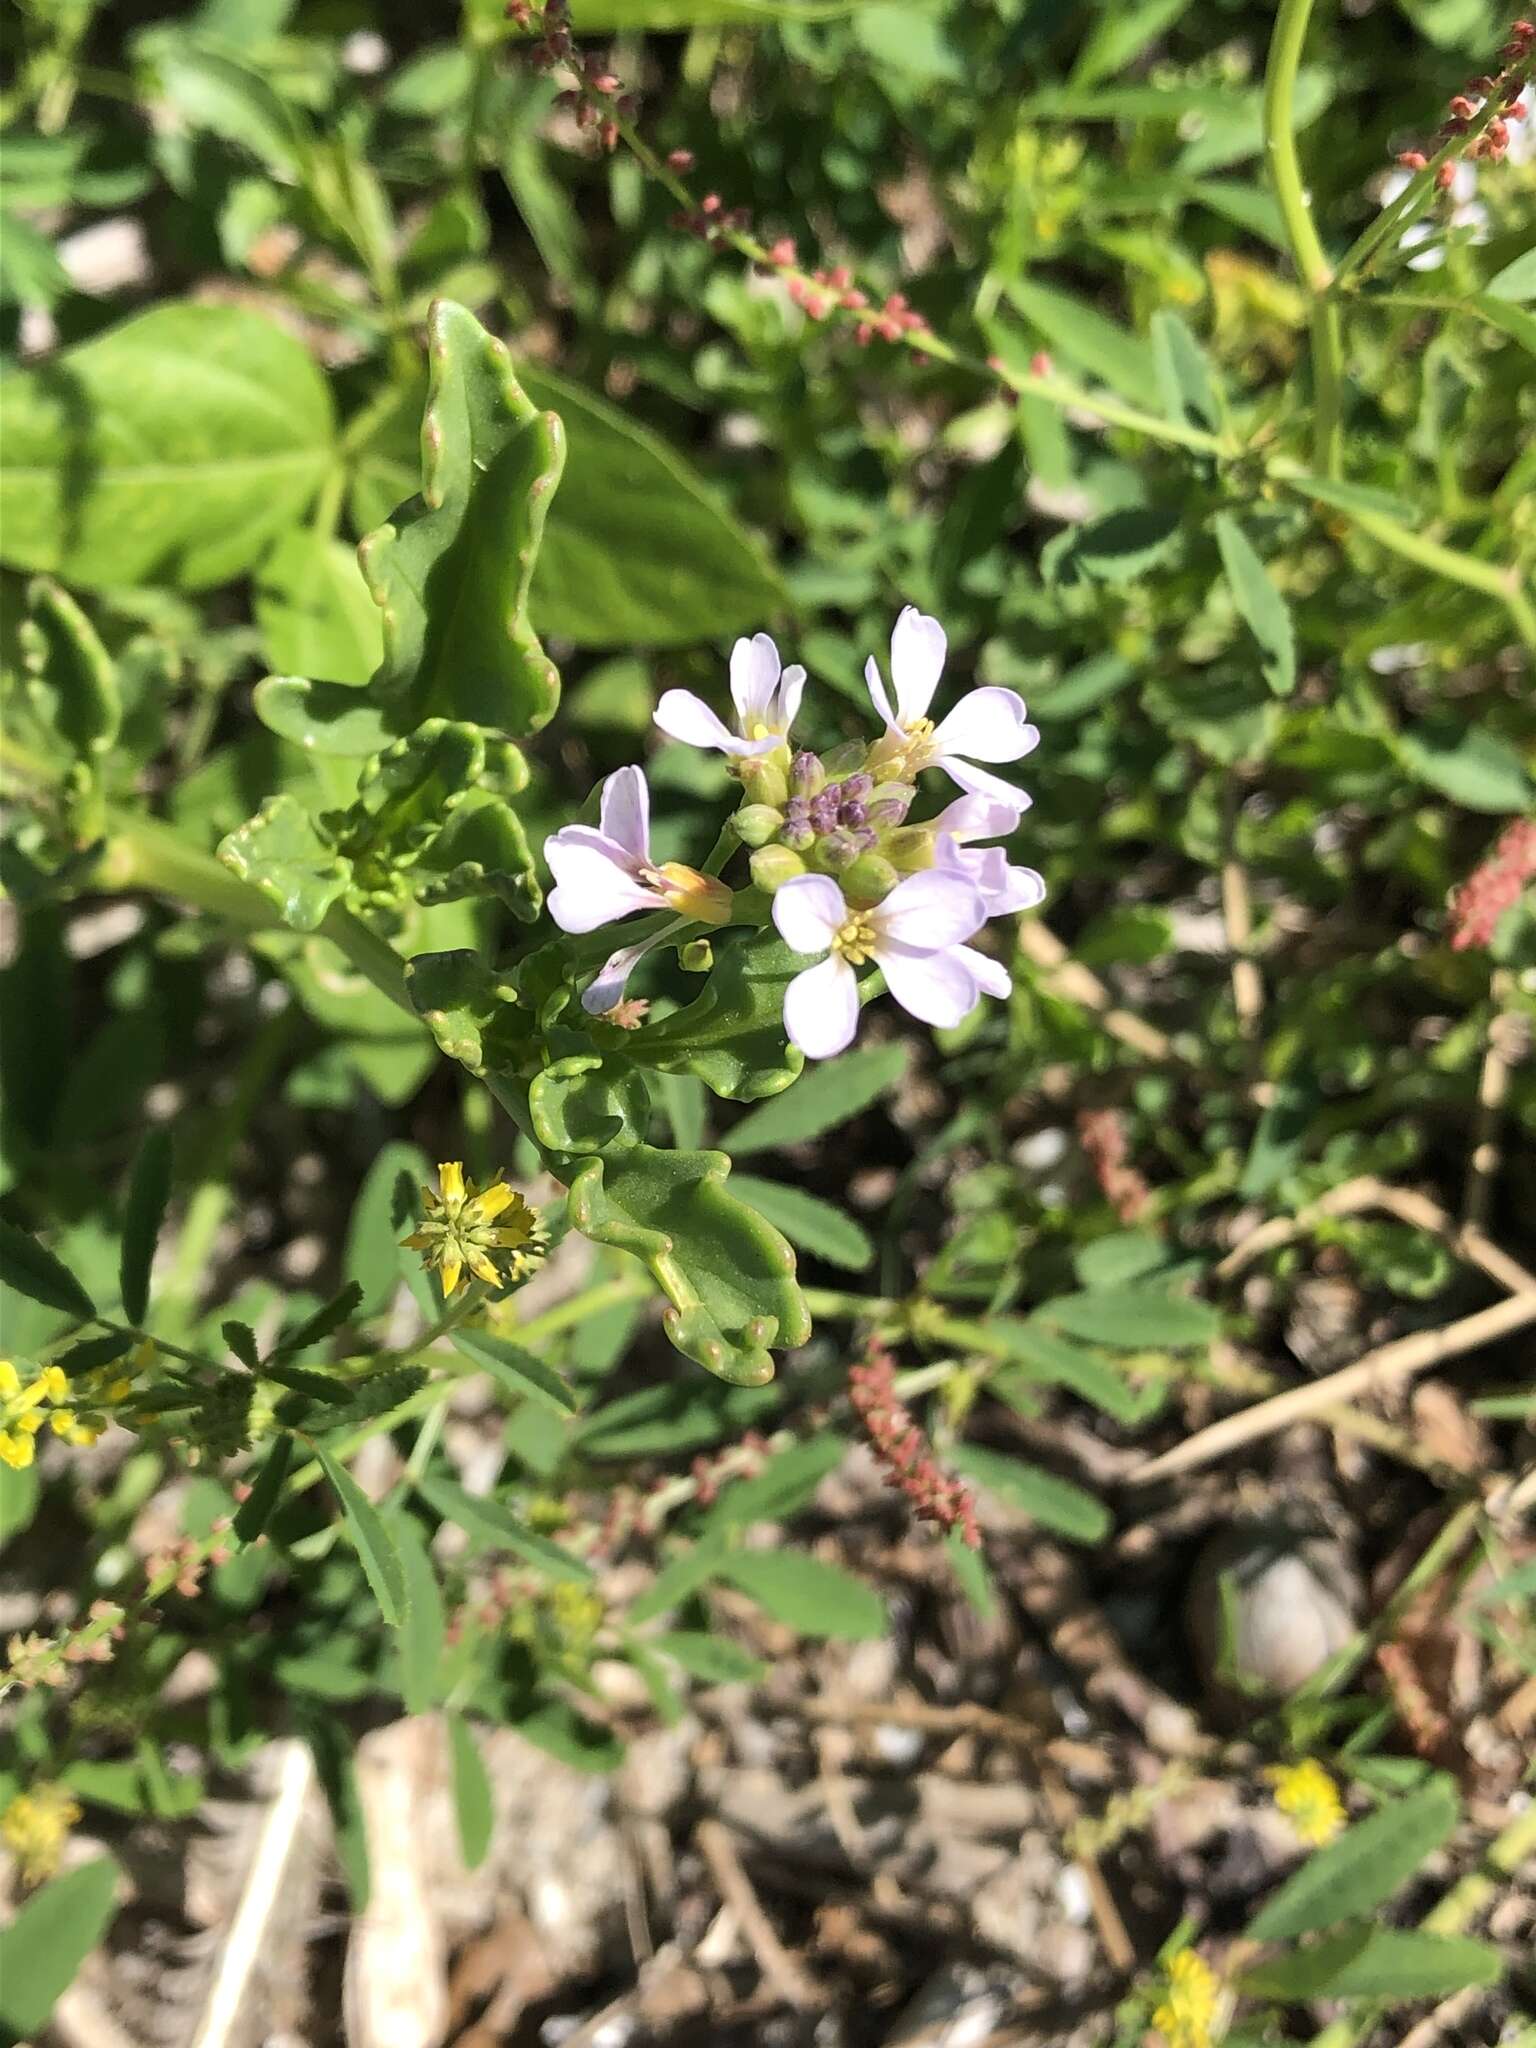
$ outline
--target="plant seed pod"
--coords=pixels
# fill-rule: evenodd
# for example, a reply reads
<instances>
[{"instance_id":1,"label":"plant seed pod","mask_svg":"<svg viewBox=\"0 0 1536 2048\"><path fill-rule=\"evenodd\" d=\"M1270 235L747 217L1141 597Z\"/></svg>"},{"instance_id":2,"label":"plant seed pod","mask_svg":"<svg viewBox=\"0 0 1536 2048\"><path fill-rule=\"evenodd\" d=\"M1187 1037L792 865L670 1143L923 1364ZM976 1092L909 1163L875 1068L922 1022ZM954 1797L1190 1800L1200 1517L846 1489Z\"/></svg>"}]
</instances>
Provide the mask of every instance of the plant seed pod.
<instances>
[{"instance_id":1,"label":"plant seed pod","mask_svg":"<svg viewBox=\"0 0 1536 2048\"><path fill-rule=\"evenodd\" d=\"M774 844L759 849L751 855L750 870L754 884L770 896L785 882L806 872L806 865L795 852L786 846Z\"/></svg>"},{"instance_id":2,"label":"plant seed pod","mask_svg":"<svg viewBox=\"0 0 1536 2048\"><path fill-rule=\"evenodd\" d=\"M734 814L733 825L738 838L749 847L760 848L776 837L785 821L782 813L769 804L745 804Z\"/></svg>"}]
</instances>

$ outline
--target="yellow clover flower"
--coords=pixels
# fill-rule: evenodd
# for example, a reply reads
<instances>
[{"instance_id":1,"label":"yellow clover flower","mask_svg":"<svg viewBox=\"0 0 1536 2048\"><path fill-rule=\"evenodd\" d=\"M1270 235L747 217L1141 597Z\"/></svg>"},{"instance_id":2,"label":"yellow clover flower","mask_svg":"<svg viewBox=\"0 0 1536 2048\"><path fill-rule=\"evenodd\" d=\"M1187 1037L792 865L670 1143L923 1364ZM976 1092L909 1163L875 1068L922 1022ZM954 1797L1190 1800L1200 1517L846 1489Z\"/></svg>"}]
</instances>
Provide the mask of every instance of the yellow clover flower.
<instances>
[{"instance_id":1,"label":"yellow clover flower","mask_svg":"<svg viewBox=\"0 0 1536 2048\"><path fill-rule=\"evenodd\" d=\"M1207 2048L1220 2039L1220 2013L1223 2000L1221 1982L1206 1962L1192 1949L1184 1949L1171 1958L1167 1966L1167 1994L1153 2014L1153 2023L1168 2048Z\"/></svg>"},{"instance_id":2,"label":"yellow clover flower","mask_svg":"<svg viewBox=\"0 0 1536 2048\"><path fill-rule=\"evenodd\" d=\"M105 1431L108 1419L101 1409L114 1406L131 1391L134 1377L153 1356L153 1346L141 1344L128 1363L126 1377L122 1367L113 1363L85 1375L74 1385L56 1363L24 1374L12 1360L0 1359L0 1463L23 1470L35 1461L35 1440L46 1421L61 1440L76 1446L92 1445Z\"/></svg>"},{"instance_id":3,"label":"yellow clover flower","mask_svg":"<svg viewBox=\"0 0 1536 2048\"><path fill-rule=\"evenodd\" d=\"M536 1212L516 1190L498 1176L480 1190L464 1173L462 1162L444 1162L438 1166L439 1190L422 1189L426 1213L419 1227L402 1241L406 1247L420 1251L427 1269L439 1272L445 1300L454 1294L467 1271L488 1286L503 1286L526 1277L544 1259L548 1241Z\"/></svg>"},{"instance_id":4,"label":"yellow clover flower","mask_svg":"<svg viewBox=\"0 0 1536 2048\"><path fill-rule=\"evenodd\" d=\"M65 1788L55 1784L39 1784L29 1792L16 1795L0 1814L0 1837L15 1857L25 1881L30 1885L40 1884L56 1872L68 1833L81 1816L81 1808Z\"/></svg>"},{"instance_id":5,"label":"yellow clover flower","mask_svg":"<svg viewBox=\"0 0 1536 2048\"><path fill-rule=\"evenodd\" d=\"M1263 1774L1275 1789L1275 1805L1290 1819L1298 1837L1309 1846L1322 1847L1335 1838L1346 1824L1346 1812L1332 1777L1315 1759L1307 1759L1297 1764L1271 1767Z\"/></svg>"}]
</instances>

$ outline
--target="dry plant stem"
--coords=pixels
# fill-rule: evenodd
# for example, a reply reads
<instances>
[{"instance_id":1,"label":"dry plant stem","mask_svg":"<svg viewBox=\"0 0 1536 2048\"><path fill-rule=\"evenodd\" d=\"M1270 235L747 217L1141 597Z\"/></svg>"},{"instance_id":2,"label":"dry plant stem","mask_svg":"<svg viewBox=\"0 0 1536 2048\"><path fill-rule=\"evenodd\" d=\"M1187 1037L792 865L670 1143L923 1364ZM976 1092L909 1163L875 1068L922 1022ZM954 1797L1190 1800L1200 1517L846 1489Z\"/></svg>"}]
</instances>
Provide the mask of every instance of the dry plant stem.
<instances>
[{"instance_id":1,"label":"dry plant stem","mask_svg":"<svg viewBox=\"0 0 1536 2048\"><path fill-rule=\"evenodd\" d=\"M1223 791L1223 819L1224 853L1220 881L1223 918L1230 957L1233 998L1240 1034L1250 1042L1258 1036L1263 1004L1263 985L1260 971L1252 956L1252 917L1247 872L1235 849L1239 796L1234 782L1229 776Z\"/></svg>"},{"instance_id":2,"label":"dry plant stem","mask_svg":"<svg viewBox=\"0 0 1536 2048\"><path fill-rule=\"evenodd\" d=\"M1329 1410L1467 1352L1536 1321L1536 1293L1516 1295L1437 1330L1420 1332L1380 1347L1352 1365L1313 1384L1291 1389L1240 1413L1221 1420L1126 1475L1129 1483L1140 1486L1191 1470L1298 1421L1315 1418Z\"/></svg>"},{"instance_id":3,"label":"dry plant stem","mask_svg":"<svg viewBox=\"0 0 1536 2048\"><path fill-rule=\"evenodd\" d=\"M707 1818L699 1823L695 1837L724 1903L729 1906L748 1941L765 1982L791 2007L811 2011L826 2005L825 1994L782 1943L762 1907L736 1851L729 1829L717 1819Z\"/></svg>"},{"instance_id":4,"label":"dry plant stem","mask_svg":"<svg viewBox=\"0 0 1536 2048\"><path fill-rule=\"evenodd\" d=\"M1460 1935L1491 1904L1503 1881L1515 1876L1536 1853L1536 1803L1517 1816L1494 1840L1483 1857L1481 1867L1461 1879L1419 1924L1422 1932L1439 1936ZM1386 2003L1376 2003L1367 2008L1358 2008L1314 2036L1309 2048L1363 2048L1392 2008Z\"/></svg>"},{"instance_id":5,"label":"dry plant stem","mask_svg":"<svg viewBox=\"0 0 1536 2048\"><path fill-rule=\"evenodd\" d=\"M1490 989L1495 1012L1489 1022L1485 1055L1480 1073L1477 1112L1461 1207L1463 1224L1477 1227L1486 1221L1494 1184L1502 1162L1499 1130L1510 1081L1510 1042L1519 1029L1514 1019L1505 1016L1513 994L1513 978L1506 969L1495 970Z\"/></svg>"},{"instance_id":6,"label":"dry plant stem","mask_svg":"<svg viewBox=\"0 0 1536 2048\"><path fill-rule=\"evenodd\" d=\"M1409 1224L1438 1236L1463 1258L1476 1265L1512 1294L1536 1292L1536 1276L1474 1226L1457 1224L1444 1209L1418 1191L1396 1187L1373 1176L1363 1176L1337 1186L1292 1217L1275 1217L1258 1226L1227 1253L1214 1269L1216 1279L1229 1279L1258 1257L1306 1233L1319 1218L1356 1214L1371 1209L1382 1209Z\"/></svg>"},{"instance_id":7,"label":"dry plant stem","mask_svg":"<svg viewBox=\"0 0 1536 2048\"><path fill-rule=\"evenodd\" d=\"M1165 1062L1181 1058L1168 1036L1133 1013L1116 1006L1108 989L1089 969L1070 958L1066 947L1037 919L1023 919L1018 926L1018 942L1022 954L1045 973L1049 992L1098 1014L1104 1030L1149 1060Z\"/></svg>"},{"instance_id":8,"label":"dry plant stem","mask_svg":"<svg viewBox=\"0 0 1536 2048\"><path fill-rule=\"evenodd\" d=\"M1484 1987L1473 1986L1458 1992L1438 2005L1426 2018L1415 2026L1403 2038L1400 2048L1435 2048L1445 2040L1450 2030L1472 2014L1486 1994Z\"/></svg>"},{"instance_id":9,"label":"dry plant stem","mask_svg":"<svg viewBox=\"0 0 1536 2048\"><path fill-rule=\"evenodd\" d=\"M1136 1965L1136 1950L1095 1854L1090 1849L1081 1848L1070 1852L1085 1881L1095 1925L1107 1959L1114 1970L1128 1974ZM1043 1759L1037 1764L1040 1784L1053 1821L1064 1846L1069 1842L1073 1831L1082 1818L1082 1808L1057 1770Z\"/></svg>"}]
</instances>

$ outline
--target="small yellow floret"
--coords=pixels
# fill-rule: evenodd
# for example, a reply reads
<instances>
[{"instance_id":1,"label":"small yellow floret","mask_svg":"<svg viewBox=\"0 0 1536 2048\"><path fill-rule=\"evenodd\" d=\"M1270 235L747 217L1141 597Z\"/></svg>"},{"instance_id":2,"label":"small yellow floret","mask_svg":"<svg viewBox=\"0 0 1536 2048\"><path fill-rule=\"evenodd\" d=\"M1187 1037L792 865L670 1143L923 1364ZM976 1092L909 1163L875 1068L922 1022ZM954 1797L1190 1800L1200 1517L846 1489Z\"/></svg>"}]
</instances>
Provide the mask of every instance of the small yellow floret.
<instances>
[{"instance_id":1,"label":"small yellow floret","mask_svg":"<svg viewBox=\"0 0 1536 2048\"><path fill-rule=\"evenodd\" d=\"M1264 1774L1275 1789L1275 1804L1291 1821L1299 1838L1309 1846L1320 1847L1334 1839L1346 1824L1346 1813L1333 1779L1315 1759L1307 1759L1295 1765L1270 1767Z\"/></svg>"},{"instance_id":2,"label":"small yellow floret","mask_svg":"<svg viewBox=\"0 0 1536 2048\"><path fill-rule=\"evenodd\" d=\"M1174 1956L1167 1966L1167 1996L1153 2013L1153 2024L1169 2048L1208 2048L1220 2038L1217 2029L1222 1996L1220 1980L1196 1952L1186 1948Z\"/></svg>"},{"instance_id":3,"label":"small yellow floret","mask_svg":"<svg viewBox=\"0 0 1536 2048\"><path fill-rule=\"evenodd\" d=\"M0 1815L0 1837L16 1858L26 1883L37 1884L52 1876L58 1867L62 1850L71 1828L81 1818L81 1809L65 1787L53 1784L42 1784L13 1798Z\"/></svg>"}]
</instances>

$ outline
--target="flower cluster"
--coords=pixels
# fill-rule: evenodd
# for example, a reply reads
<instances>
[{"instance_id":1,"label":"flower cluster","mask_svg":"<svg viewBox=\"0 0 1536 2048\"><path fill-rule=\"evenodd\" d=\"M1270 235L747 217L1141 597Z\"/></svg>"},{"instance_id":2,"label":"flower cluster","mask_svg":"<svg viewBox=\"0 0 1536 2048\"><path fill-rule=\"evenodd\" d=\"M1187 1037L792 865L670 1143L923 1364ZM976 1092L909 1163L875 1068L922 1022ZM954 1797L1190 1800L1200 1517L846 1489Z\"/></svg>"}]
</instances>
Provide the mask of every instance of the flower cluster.
<instances>
[{"instance_id":1,"label":"flower cluster","mask_svg":"<svg viewBox=\"0 0 1536 2048\"><path fill-rule=\"evenodd\" d=\"M981 1541L974 1498L964 1482L940 1468L918 1422L896 1394L894 1360L884 1346L872 1340L865 1360L849 1369L849 1400L887 1474L887 1482L906 1496L916 1515L948 1532L957 1530L968 1547L979 1549Z\"/></svg>"},{"instance_id":2,"label":"flower cluster","mask_svg":"<svg viewBox=\"0 0 1536 2048\"><path fill-rule=\"evenodd\" d=\"M1263 1773L1274 1789L1276 1807L1290 1819L1300 1840L1311 1847L1322 1847L1339 1835L1346 1823L1346 1813L1332 1777L1315 1759L1307 1759L1297 1764L1271 1767Z\"/></svg>"},{"instance_id":3,"label":"flower cluster","mask_svg":"<svg viewBox=\"0 0 1536 2048\"><path fill-rule=\"evenodd\" d=\"M1527 885L1536 877L1536 821L1518 820L1510 824L1501 835L1490 857L1474 870L1454 894L1450 911L1452 949L1487 948L1493 941L1499 923L1506 912L1518 904Z\"/></svg>"},{"instance_id":4,"label":"flower cluster","mask_svg":"<svg viewBox=\"0 0 1536 2048\"><path fill-rule=\"evenodd\" d=\"M487 1286L504 1287L526 1279L542 1261L548 1249L547 1235L536 1211L505 1180L496 1177L481 1190L464 1173L462 1162L444 1162L438 1166L439 1188L422 1190L426 1214L417 1229L401 1241L405 1247L422 1252L424 1266L439 1273L445 1301L456 1292L467 1271Z\"/></svg>"},{"instance_id":5,"label":"flower cluster","mask_svg":"<svg viewBox=\"0 0 1536 2048\"><path fill-rule=\"evenodd\" d=\"M934 1026L958 1025L982 995L1007 996L1010 978L1000 965L969 943L989 919L1037 906L1045 894L1039 874L1010 864L998 841L1013 833L1030 799L991 768L1026 756L1040 737L1016 692L992 686L972 690L940 721L929 716L945 663L946 638L940 622L908 606L891 634L890 687L872 658L865 679L884 730L874 741L841 747L825 759L791 744L807 676L799 664L785 667L766 633L736 642L729 669L734 724L690 691L667 690L656 709L656 724L673 739L724 754L743 791L733 836L749 850L752 883L771 899L774 924L790 949L820 961L790 981L783 1006L786 1034L810 1058L831 1057L853 1041L861 1002L874 991L857 971L873 963L902 1008ZM548 907L562 929L582 934L640 910L671 910L681 921L719 926L739 917L732 890L713 876L650 856L648 792L641 769L629 766L606 778L599 827L569 825L546 841L545 853L556 882ZM635 964L655 945L678 942L676 923L610 955L581 999L588 1012L624 1024L616 1010ZM937 815L917 824L910 817L927 770L940 770L963 792Z\"/></svg>"},{"instance_id":6,"label":"flower cluster","mask_svg":"<svg viewBox=\"0 0 1536 2048\"><path fill-rule=\"evenodd\" d=\"M575 82L559 99L574 112L579 128L594 131L603 150L613 152L619 140L619 118L632 119L638 104L602 59L590 53L584 57L577 52L569 18L569 0L545 0L537 9L530 0L506 0L505 16L516 27L537 37L527 53L533 69L548 72L563 68Z\"/></svg>"},{"instance_id":7,"label":"flower cluster","mask_svg":"<svg viewBox=\"0 0 1536 2048\"><path fill-rule=\"evenodd\" d=\"M1223 1998L1220 1980L1194 1949L1183 1949L1171 1958L1167 1966L1167 1989L1163 2000L1153 2013L1153 2023L1168 2048L1208 2048L1220 2038L1220 2021Z\"/></svg>"},{"instance_id":8,"label":"flower cluster","mask_svg":"<svg viewBox=\"0 0 1536 2048\"><path fill-rule=\"evenodd\" d=\"M73 1384L57 1364L23 1371L12 1360L0 1359L0 1462L18 1471L31 1465L35 1458L35 1440L46 1423L60 1439L74 1446L89 1446L101 1436L108 1424L108 1410L124 1399L154 1350L151 1345L141 1345L126 1366L114 1363L82 1376Z\"/></svg>"},{"instance_id":9,"label":"flower cluster","mask_svg":"<svg viewBox=\"0 0 1536 2048\"><path fill-rule=\"evenodd\" d=\"M1080 1110L1077 1119L1078 1137L1100 1187L1122 1224L1133 1226L1141 1219L1152 1197L1143 1175L1130 1162L1124 1115L1116 1108Z\"/></svg>"},{"instance_id":10,"label":"flower cluster","mask_svg":"<svg viewBox=\"0 0 1536 2048\"><path fill-rule=\"evenodd\" d=\"M82 1809L65 1786L44 1782L12 1798L0 1815L0 1838L15 1858L27 1885L38 1885L56 1873L69 1832L81 1817Z\"/></svg>"}]
</instances>

